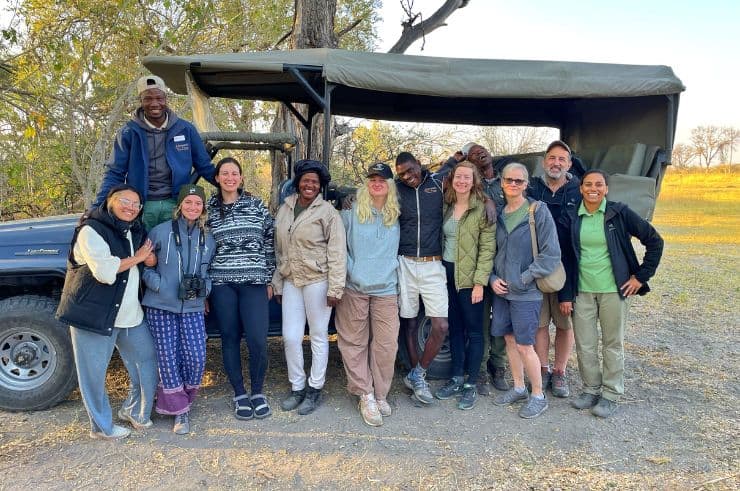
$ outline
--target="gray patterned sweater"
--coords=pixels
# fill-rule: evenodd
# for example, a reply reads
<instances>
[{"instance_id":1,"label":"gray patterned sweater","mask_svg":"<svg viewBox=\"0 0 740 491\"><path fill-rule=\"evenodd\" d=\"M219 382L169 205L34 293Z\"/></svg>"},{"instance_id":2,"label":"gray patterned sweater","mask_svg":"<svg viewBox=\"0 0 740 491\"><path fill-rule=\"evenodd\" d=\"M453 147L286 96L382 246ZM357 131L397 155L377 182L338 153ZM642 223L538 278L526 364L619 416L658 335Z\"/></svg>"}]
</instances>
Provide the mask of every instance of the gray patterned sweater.
<instances>
[{"instance_id":1,"label":"gray patterned sweater","mask_svg":"<svg viewBox=\"0 0 740 491\"><path fill-rule=\"evenodd\" d=\"M273 219L261 199L243 192L233 204L222 204L216 194L208 201L208 224L216 242L216 251L211 263L209 274L214 284L231 283L270 284L275 267Z\"/></svg>"}]
</instances>

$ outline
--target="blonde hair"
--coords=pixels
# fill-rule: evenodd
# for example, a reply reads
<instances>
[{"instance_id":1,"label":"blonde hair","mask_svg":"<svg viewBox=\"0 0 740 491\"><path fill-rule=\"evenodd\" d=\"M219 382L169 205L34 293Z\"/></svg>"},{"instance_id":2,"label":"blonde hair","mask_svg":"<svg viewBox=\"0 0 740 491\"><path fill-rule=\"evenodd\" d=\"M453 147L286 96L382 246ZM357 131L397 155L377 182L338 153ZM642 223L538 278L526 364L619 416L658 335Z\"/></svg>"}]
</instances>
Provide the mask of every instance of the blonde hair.
<instances>
[{"instance_id":1,"label":"blonde hair","mask_svg":"<svg viewBox=\"0 0 740 491\"><path fill-rule=\"evenodd\" d=\"M390 227L397 221L400 214L400 207L395 183L393 179L385 179L388 188L388 192L385 203L381 211L383 218L383 223L386 227ZM372 202L368 187L368 181L364 181L362 186L358 189L356 194L357 204L357 215L360 223L366 223L372 220Z\"/></svg>"},{"instance_id":2,"label":"blonde hair","mask_svg":"<svg viewBox=\"0 0 740 491\"><path fill-rule=\"evenodd\" d=\"M204 201L203 205L203 209L200 215L197 220L198 224L198 227L204 229L206 224L207 218L207 214L206 205ZM174 208L172 213L174 221L178 219L182 216L182 202Z\"/></svg>"}]
</instances>

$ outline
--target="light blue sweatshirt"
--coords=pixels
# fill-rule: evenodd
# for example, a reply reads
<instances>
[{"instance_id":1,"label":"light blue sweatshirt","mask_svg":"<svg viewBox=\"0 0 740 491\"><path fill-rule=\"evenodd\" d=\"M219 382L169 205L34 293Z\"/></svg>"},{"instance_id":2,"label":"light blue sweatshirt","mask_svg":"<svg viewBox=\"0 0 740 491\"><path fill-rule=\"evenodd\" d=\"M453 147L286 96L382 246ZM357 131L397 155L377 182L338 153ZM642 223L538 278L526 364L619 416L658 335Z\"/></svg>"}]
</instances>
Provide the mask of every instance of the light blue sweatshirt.
<instances>
[{"instance_id":1,"label":"light blue sweatshirt","mask_svg":"<svg viewBox=\"0 0 740 491\"><path fill-rule=\"evenodd\" d=\"M373 215L372 220L366 223L360 223L357 213L355 202L351 210L341 210L341 215L346 232L347 244L347 276L346 287L363 294L374 296L394 295L398 293L398 284L397 273L398 261L397 257L400 238L400 228L397 221L390 227L384 226L382 215L373 208Z\"/></svg>"}]
</instances>

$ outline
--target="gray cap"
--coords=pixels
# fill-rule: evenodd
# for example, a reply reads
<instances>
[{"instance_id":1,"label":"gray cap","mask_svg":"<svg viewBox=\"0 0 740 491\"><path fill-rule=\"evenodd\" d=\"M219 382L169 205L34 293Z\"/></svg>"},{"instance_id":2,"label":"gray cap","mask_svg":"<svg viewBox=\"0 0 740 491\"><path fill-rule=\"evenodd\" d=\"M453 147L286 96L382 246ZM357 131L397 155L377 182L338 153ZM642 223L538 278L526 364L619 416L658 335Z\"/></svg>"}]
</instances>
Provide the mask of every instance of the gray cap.
<instances>
[{"instance_id":1,"label":"gray cap","mask_svg":"<svg viewBox=\"0 0 740 491\"><path fill-rule=\"evenodd\" d=\"M166 86L162 78L154 75L148 75L142 77L138 79L137 84L137 94L141 95L140 94L147 90L152 89L158 89L166 93Z\"/></svg>"},{"instance_id":2,"label":"gray cap","mask_svg":"<svg viewBox=\"0 0 740 491\"><path fill-rule=\"evenodd\" d=\"M477 143L473 142L469 142L463 146L461 150L462 153L466 158L473 146L480 145Z\"/></svg>"}]
</instances>

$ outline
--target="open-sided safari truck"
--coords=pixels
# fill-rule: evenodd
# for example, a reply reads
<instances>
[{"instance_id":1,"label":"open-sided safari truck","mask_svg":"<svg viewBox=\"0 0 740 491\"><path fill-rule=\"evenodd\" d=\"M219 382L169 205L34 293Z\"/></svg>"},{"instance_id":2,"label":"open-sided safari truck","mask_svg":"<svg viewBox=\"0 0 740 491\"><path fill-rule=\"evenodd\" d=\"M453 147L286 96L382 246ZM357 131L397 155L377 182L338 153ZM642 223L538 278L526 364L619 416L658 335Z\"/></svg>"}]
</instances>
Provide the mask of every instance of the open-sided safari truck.
<instances>
[{"instance_id":1,"label":"open-sided safari truck","mask_svg":"<svg viewBox=\"0 0 740 491\"><path fill-rule=\"evenodd\" d=\"M319 114L326 119L338 115L387 120L485 125L519 125L557 128L587 167L599 167L612 174L609 196L628 203L646 217L651 217L665 168L670 162L680 93L685 89L669 67L536 61L456 59L322 49L144 58L144 65L177 93L190 93L193 99L194 119L201 132L213 131L207 106L208 97L238 98L282 102L309 128ZM67 331L53 316L63 281L70 238L77 216L0 223L0 408L18 410L47 408L64 399L75 385L71 348ZM430 375L445 376L449 368L449 351L443 350L432 365ZM289 149L283 136L262 137L256 148ZM541 155L531 154L517 157L535 173ZM323 156L330 156L330 132L325 132ZM296 111L296 104L308 105L307 119ZM428 333L422 322L418 342L421 347ZM234 140L230 134L217 134L208 139Z\"/></svg>"},{"instance_id":2,"label":"open-sided safari truck","mask_svg":"<svg viewBox=\"0 0 740 491\"><path fill-rule=\"evenodd\" d=\"M319 114L327 121L335 115L397 121L466 124L488 126L514 125L558 128L561 138L569 144L586 168L600 168L610 174L610 198L628 203L645 218L651 218L662 179L672 151L680 94L685 88L669 67L542 61L489 60L428 57L322 49L144 58L143 64L153 73L162 77L171 89L195 97L194 107L205 107L206 97L215 97L277 101L286 105L308 129ZM445 345L430 369L429 375L447 377L451 356ZM536 176L541 170L542 153L514 156ZM428 334L428 323L420 322L417 348L420 352ZM328 161L331 151L330 132L324 132L322 156ZM307 104L308 118L297 111L295 104ZM406 359L404 346L400 346L401 357Z\"/></svg>"},{"instance_id":3,"label":"open-sided safari truck","mask_svg":"<svg viewBox=\"0 0 740 491\"><path fill-rule=\"evenodd\" d=\"M195 108L205 107L206 97L252 99L283 102L307 128L320 113L326 121L334 115L397 121L466 124L488 126L514 125L558 128L561 138L568 143L587 168L601 168L610 174L610 197L627 203L650 219L666 166L670 163L680 94L685 88L670 67L543 61L492 60L427 57L330 49L303 50L209 55L147 57L142 62L153 73L162 77L173 91L184 94L191 88ZM538 154L520 155L520 159L534 174L540 169ZM324 132L323 153L325 160L330 154L330 132ZM296 112L296 103L308 105L308 119Z\"/></svg>"}]
</instances>

